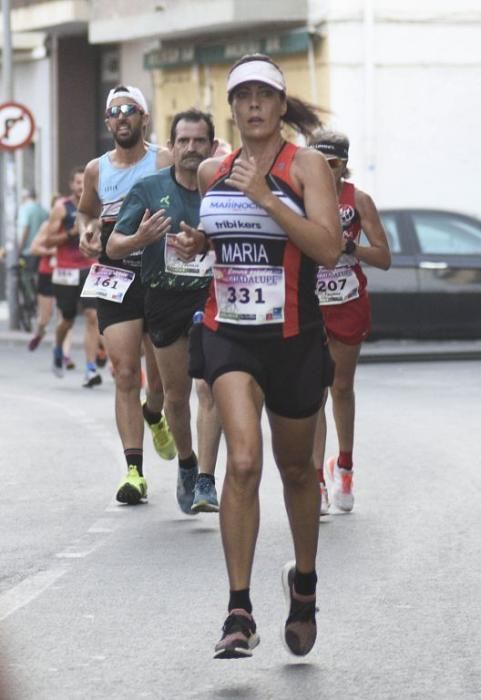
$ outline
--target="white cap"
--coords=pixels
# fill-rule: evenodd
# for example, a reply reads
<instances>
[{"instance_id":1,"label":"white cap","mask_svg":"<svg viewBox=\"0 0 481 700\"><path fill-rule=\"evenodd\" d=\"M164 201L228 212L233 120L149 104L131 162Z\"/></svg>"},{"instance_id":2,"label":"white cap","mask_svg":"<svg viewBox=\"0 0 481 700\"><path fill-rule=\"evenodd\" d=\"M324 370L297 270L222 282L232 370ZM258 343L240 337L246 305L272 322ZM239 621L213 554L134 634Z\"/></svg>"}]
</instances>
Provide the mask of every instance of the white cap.
<instances>
[{"instance_id":1,"label":"white cap","mask_svg":"<svg viewBox=\"0 0 481 700\"><path fill-rule=\"evenodd\" d=\"M243 83L250 82L257 82L264 83L282 92L286 92L286 84L284 76L280 69L269 61L252 59L254 60L242 63L234 68L230 73L227 80L227 92L230 93L234 88Z\"/></svg>"},{"instance_id":2,"label":"white cap","mask_svg":"<svg viewBox=\"0 0 481 700\"><path fill-rule=\"evenodd\" d=\"M142 110L146 115L149 112L147 102L143 94L140 89L132 86L121 86L118 88L113 88L109 93L106 102L106 110L110 107L113 100L117 98L129 98L135 102Z\"/></svg>"}]
</instances>

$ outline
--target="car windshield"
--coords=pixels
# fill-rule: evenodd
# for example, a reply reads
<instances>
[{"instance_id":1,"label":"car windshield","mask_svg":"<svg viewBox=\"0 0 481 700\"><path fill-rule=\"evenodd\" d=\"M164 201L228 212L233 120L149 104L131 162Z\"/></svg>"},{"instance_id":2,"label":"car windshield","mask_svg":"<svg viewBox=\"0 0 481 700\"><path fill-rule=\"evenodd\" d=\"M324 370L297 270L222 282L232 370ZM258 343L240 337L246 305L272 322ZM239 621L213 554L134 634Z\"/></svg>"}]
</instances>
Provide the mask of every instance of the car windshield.
<instances>
[{"instance_id":1,"label":"car windshield","mask_svg":"<svg viewBox=\"0 0 481 700\"><path fill-rule=\"evenodd\" d=\"M481 226L456 216L445 214L436 214L427 212L413 214L413 220L415 225L421 252L425 254L439 254L460 255L481 254Z\"/></svg>"}]
</instances>

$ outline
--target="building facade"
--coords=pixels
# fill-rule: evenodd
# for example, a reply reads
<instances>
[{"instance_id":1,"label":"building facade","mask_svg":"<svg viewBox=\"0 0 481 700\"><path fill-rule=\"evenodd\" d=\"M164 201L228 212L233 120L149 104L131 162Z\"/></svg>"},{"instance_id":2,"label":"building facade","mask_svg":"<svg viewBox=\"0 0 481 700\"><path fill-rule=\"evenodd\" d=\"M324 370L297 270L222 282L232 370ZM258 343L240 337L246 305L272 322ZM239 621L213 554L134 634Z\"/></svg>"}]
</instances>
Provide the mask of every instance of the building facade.
<instances>
[{"instance_id":1,"label":"building facade","mask_svg":"<svg viewBox=\"0 0 481 700\"><path fill-rule=\"evenodd\" d=\"M153 139L165 144L172 114L193 105L214 113L218 135L236 145L239 140L224 96L227 68L245 52L263 51L272 55L285 71L289 92L326 109L325 122L346 132L351 140L351 166L357 183L369 191L380 206L426 206L456 209L481 216L481 205L477 196L477 167L481 148L477 125L481 93L474 89L481 76L481 8L476 0L426 0L263 0L144 0L140 5L124 0L12 0L12 26L16 43L15 97L29 106L37 119L38 131L33 148L18 155L24 184L33 179L46 195L56 189L65 189L68 169L108 148L111 141L103 123L104 100L109 88L120 81L141 86L151 106Z\"/></svg>"}]
</instances>

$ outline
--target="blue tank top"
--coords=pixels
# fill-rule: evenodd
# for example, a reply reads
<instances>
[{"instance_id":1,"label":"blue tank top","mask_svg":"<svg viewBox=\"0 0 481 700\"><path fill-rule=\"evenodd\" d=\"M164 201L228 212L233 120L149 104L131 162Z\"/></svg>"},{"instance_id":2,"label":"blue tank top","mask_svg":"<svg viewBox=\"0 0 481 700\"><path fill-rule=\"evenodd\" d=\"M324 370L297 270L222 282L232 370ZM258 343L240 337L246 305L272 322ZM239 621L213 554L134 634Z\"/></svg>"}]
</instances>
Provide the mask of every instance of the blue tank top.
<instances>
[{"instance_id":1,"label":"blue tank top","mask_svg":"<svg viewBox=\"0 0 481 700\"><path fill-rule=\"evenodd\" d=\"M131 166L123 168L119 168L112 165L109 153L106 153L99 158L99 175L97 192L102 205L101 215L102 225L102 233L101 237L102 251L99 262L119 267L140 268L140 254L133 254L121 261L109 259L105 252L107 241L113 229L123 202L126 196L132 188L134 184L144 177L153 174L158 170L156 162L158 150L156 146L151 144L143 157Z\"/></svg>"},{"instance_id":2,"label":"blue tank top","mask_svg":"<svg viewBox=\"0 0 481 700\"><path fill-rule=\"evenodd\" d=\"M112 165L108 152L99 158L98 196L102 204L101 220L116 220L120 208L125 197L137 181L144 177L152 174L157 171L156 159L158 150L156 146L150 145L148 150L140 160L129 167L119 168Z\"/></svg>"}]
</instances>

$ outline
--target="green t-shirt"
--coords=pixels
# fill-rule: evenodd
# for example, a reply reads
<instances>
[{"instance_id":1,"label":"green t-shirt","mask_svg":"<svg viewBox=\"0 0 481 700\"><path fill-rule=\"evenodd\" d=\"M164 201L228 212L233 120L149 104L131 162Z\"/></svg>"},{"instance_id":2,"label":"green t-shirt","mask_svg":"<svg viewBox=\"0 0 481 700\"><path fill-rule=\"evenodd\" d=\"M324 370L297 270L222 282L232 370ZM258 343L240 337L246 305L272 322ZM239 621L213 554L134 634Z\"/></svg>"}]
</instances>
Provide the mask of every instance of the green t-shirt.
<instances>
[{"instance_id":1,"label":"green t-shirt","mask_svg":"<svg viewBox=\"0 0 481 700\"><path fill-rule=\"evenodd\" d=\"M20 205L18 211L18 216L17 225L19 239L23 234L24 228L28 226L28 232L23 249L20 252L21 255L29 255L31 244L42 223L48 219L48 214L38 202L32 200L28 200Z\"/></svg>"},{"instance_id":2,"label":"green t-shirt","mask_svg":"<svg viewBox=\"0 0 481 700\"><path fill-rule=\"evenodd\" d=\"M198 191L187 190L175 180L174 167L169 167L161 170L155 174L143 178L133 186L123 203L117 219L114 232L132 236L137 231L145 211L147 208L152 215L160 209L165 209L166 215L172 219L170 233L175 234L180 231L180 222L184 221L195 228L199 222L200 197ZM142 252L142 266L141 273L142 283L147 286L153 286L171 290L182 289L199 289L207 286L212 278L204 276L200 277L174 274L165 270L165 249L166 237L146 247Z\"/></svg>"}]
</instances>

